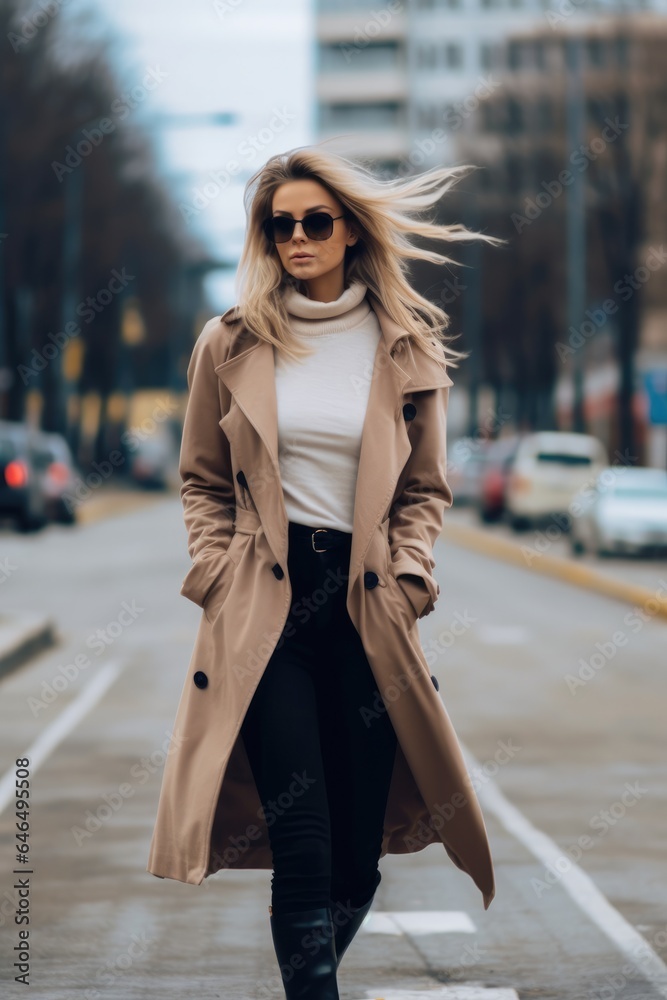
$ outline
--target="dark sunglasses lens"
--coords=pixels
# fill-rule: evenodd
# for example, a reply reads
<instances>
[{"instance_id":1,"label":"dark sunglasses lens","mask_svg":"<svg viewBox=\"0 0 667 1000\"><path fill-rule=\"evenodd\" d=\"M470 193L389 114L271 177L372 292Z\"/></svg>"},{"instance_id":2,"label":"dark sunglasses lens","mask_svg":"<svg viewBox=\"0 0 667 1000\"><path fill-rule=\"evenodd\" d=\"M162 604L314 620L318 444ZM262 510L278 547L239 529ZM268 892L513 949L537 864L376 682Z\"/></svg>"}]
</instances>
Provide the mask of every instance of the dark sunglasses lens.
<instances>
[{"instance_id":1,"label":"dark sunglasses lens","mask_svg":"<svg viewBox=\"0 0 667 1000\"><path fill-rule=\"evenodd\" d=\"M278 243L285 242L291 238L294 228L294 221L286 217L277 216L270 219L266 220L264 227L267 237L270 241Z\"/></svg>"},{"instance_id":2,"label":"dark sunglasses lens","mask_svg":"<svg viewBox=\"0 0 667 1000\"><path fill-rule=\"evenodd\" d=\"M333 219L328 213L313 213L304 217L302 224L306 237L313 240L320 241L330 238L333 232ZM267 237L271 242L278 243L286 242L292 238L295 226L295 222L292 218L284 216L276 216L264 221L264 230Z\"/></svg>"},{"instance_id":3,"label":"dark sunglasses lens","mask_svg":"<svg viewBox=\"0 0 667 1000\"><path fill-rule=\"evenodd\" d=\"M303 225L305 233L309 239L318 240L324 240L329 238L333 231L333 221L331 216L325 213L313 213L305 217Z\"/></svg>"}]
</instances>

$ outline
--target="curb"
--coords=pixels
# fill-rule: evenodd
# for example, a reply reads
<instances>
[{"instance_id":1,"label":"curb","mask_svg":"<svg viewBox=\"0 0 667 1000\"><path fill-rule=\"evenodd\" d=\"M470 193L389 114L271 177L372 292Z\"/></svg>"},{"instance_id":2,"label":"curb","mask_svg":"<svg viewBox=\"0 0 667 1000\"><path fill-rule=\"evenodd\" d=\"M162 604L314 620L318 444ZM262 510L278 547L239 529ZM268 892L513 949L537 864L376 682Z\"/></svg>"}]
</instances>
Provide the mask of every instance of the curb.
<instances>
[{"instance_id":1,"label":"curb","mask_svg":"<svg viewBox=\"0 0 667 1000\"><path fill-rule=\"evenodd\" d=\"M0 616L0 680L39 652L54 645L56 641L56 636L53 621L48 617L24 614Z\"/></svg>"},{"instance_id":2,"label":"curb","mask_svg":"<svg viewBox=\"0 0 667 1000\"><path fill-rule=\"evenodd\" d=\"M530 565L526 560L519 544L464 524L444 524L442 534L443 538L461 546L520 566L527 570L542 573L630 604L645 606L648 613L667 619L667 584L664 596L643 586L622 581L586 566L579 565L561 557L535 552L535 560Z\"/></svg>"},{"instance_id":3,"label":"curb","mask_svg":"<svg viewBox=\"0 0 667 1000\"><path fill-rule=\"evenodd\" d=\"M104 493L83 504L78 512L77 521L79 525L91 525L115 517L119 517L172 497L174 491L159 491L117 490Z\"/></svg>"}]
</instances>

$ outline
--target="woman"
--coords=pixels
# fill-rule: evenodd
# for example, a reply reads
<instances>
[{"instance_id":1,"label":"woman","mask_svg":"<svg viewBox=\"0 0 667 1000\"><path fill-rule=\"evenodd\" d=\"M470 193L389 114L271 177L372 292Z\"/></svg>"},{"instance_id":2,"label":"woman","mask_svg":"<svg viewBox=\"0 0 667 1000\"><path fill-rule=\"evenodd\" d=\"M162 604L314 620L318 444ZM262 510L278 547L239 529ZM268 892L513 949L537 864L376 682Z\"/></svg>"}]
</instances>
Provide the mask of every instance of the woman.
<instances>
[{"instance_id":1,"label":"woman","mask_svg":"<svg viewBox=\"0 0 667 1000\"><path fill-rule=\"evenodd\" d=\"M446 314L414 291L405 276L410 258L451 264L450 258L411 244L410 233L441 240L496 239L419 219L418 212L434 204L466 168L438 168L408 180L381 181L361 166L313 146L274 156L247 183L248 231L240 263L238 306L208 322L193 348L181 453L182 497L192 565L180 592L203 609L166 766L147 871L195 884L225 868L273 868L270 927L287 1000L337 1000L336 968L371 906L381 878L377 863L385 853L409 853L440 841L456 865L472 876L488 907L496 891L485 825L454 732L420 643L417 621L432 612L439 593L432 550L453 497L446 480L446 415L450 385L445 363L466 356L445 345Z\"/></svg>"}]
</instances>

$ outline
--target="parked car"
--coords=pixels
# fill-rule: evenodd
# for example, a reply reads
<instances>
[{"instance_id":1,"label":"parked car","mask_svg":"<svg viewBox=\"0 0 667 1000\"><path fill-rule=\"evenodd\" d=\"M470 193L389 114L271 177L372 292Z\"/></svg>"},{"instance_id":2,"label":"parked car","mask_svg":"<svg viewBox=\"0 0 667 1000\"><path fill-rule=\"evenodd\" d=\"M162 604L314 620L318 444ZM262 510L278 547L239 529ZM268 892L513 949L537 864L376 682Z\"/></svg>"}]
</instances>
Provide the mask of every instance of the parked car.
<instances>
[{"instance_id":1,"label":"parked car","mask_svg":"<svg viewBox=\"0 0 667 1000\"><path fill-rule=\"evenodd\" d=\"M481 487L481 480L484 469L484 456L489 443L485 440L478 440L467 436L454 441L447 449L447 480L454 497L454 502L458 505L475 504L479 502Z\"/></svg>"},{"instance_id":2,"label":"parked car","mask_svg":"<svg viewBox=\"0 0 667 1000\"><path fill-rule=\"evenodd\" d=\"M507 485L518 447L523 436L519 434L511 434L493 441L486 450L484 465L482 471L478 513L481 520L488 523L500 520L505 512Z\"/></svg>"},{"instance_id":3,"label":"parked car","mask_svg":"<svg viewBox=\"0 0 667 1000\"><path fill-rule=\"evenodd\" d=\"M574 554L580 554L588 550L602 556L620 552L640 554L667 550L667 471L648 467L633 468L610 466L600 472L592 488L579 491L572 500L573 515L570 536L571 549Z\"/></svg>"},{"instance_id":4,"label":"parked car","mask_svg":"<svg viewBox=\"0 0 667 1000\"><path fill-rule=\"evenodd\" d=\"M174 481L174 471L178 465L178 453L173 434L167 426L161 428L144 437L133 440L128 452L128 463L130 475L134 482L146 489L168 490Z\"/></svg>"},{"instance_id":5,"label":"parked car","mask_svg":"<svg viewBox=\"0 0 667 1000\"><path fill-rule=\"evenodd\" d=\"M36 462L45 499L47 519L65 524L76 524L76 507L67 501L68 495L72 497L76 483L77 472L69 445L61 434L50 432L39 432L36 436Z\"/></svg>"},{"instance_id":6,"label":"parked car","mask_svg":"<svg viewBox=\"0 0 667 1000\"><path fill-rule=\"evenodd\" d=\"M10 518L21 531L31 531L42 527L48 521L48 514L46 500L42 487L39 458L38 431L21 422L0 421L0 518Z\"/></svg>"},{"instance_id":7,"label":"parked car","mask_svg":"<svg viewBox=\"0 0 667 1000\"><path fill-rule=\"evenodd\" d=\"M518 447L508 481L506 504L508 518L516 531L544 521L555 515L560 515L569 522L569 505L575 493L587 483L591 484L600 471L608 464L608 455L602 442L594 436L572 432L544 431L526 435Z\"/></svg>"}]
</instances>

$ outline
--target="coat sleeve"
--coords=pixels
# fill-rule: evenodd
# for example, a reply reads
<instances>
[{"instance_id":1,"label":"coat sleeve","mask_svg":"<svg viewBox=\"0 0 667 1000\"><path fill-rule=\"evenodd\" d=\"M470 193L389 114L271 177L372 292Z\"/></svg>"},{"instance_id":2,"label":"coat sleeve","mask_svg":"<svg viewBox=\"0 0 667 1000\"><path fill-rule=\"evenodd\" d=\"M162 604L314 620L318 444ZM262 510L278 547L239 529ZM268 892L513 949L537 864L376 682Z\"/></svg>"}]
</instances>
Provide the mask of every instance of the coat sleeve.
<instances>
[{"instance_id":1,"label":"coat sleeve","mask_svg":"<svg viewBox=\"0 0 667 1000\"><path fill-rule=\"evenodd\" d=\"M209 338L221 320L217 317L206 324L194 345L187 372L189 394L184 421L179 464L181 482L180 495L188 538L188 549L192 565L183 582L180 593L201 607L220 574L233 533L236 504L229 443L219 423L222 416L220 401L220 381L215 373Z\"/></svg>"},{"instance_id":2,"label":"coat sleeve","mask_svg":"<svg viewBox=\"0 0 667 1000\"><path fill-rule=\"evenodd\" d=\"M417 411L409 429L412 451L401 477L402 488L392 507L388 533L394 574L407 594L421 619L432 612L440 590L433 573L435 566L433 547L442 530L445 509L452 506L453 495L447 480L446 432L450 384L420 392L413 397Z\"/></svg>"}]
</instances>

